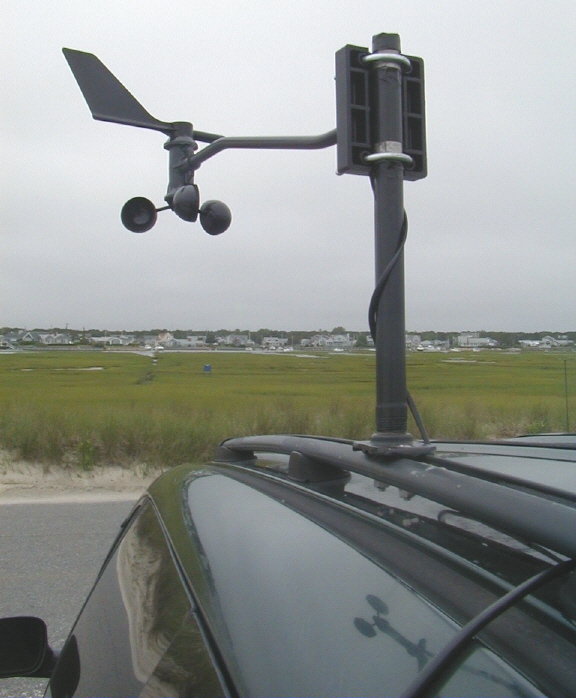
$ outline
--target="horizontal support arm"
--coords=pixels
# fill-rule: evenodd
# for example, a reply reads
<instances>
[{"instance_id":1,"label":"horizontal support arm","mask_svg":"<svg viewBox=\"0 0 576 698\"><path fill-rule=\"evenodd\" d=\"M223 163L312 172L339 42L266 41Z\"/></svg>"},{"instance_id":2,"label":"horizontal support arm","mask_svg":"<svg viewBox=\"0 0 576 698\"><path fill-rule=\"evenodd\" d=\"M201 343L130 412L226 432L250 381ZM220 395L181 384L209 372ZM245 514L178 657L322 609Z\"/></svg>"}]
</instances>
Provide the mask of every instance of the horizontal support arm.
<instances>
[{"instance_id":1,"label":"horizontal support arm","mask_svg":"<svg viewBox=\"0 0 576 698\"><path fill-rule=\"evenodd\" d=\"M221 137L214 141L191 157L189 163L192 168L196 169L209 158L223 150L231 148L242 149L322 149L336 144L336 129L316 136L291 136L249 137ZM195 131L194 136L201 140Z\"/></svg>"},{"instance_id":2,"label":"horizontal support arm","mask_svg":"<svg viewBox=\"0 0 576 698\"><path fill-rule=\"evenodd\" d=\"M194 140L209 143L211 143L219 139L223 138L223 136L219 134L215 134L194 129L193 133L194 135Z\"/></svg>"}]
</instances>

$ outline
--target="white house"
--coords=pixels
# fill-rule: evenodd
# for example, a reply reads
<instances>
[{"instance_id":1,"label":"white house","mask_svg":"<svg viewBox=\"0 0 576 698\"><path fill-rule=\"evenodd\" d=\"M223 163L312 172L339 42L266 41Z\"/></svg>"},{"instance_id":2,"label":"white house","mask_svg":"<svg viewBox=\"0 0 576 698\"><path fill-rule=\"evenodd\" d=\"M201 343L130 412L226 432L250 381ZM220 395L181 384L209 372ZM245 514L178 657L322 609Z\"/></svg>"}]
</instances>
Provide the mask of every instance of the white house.
<instances>
[{"instance_id":1,"label":"white house","mask_svg":"<svg viewBox=\"0 0 576 698\"><path fill-rule=\"evenodd\" d=\"M498 346L498 342L488 337L479 337L479 332L473 332L471 333L461 333L458 337L458 346L464 348L493 348Z\"/></svg>"},{"instance_id":2,"label":"white house","mask_svg":"<svg viewBox=\"0 0 576 698\"><path fill-rule=\"evenodd\" d=\"M176 346L176 342L174 336L169 332L163 332L158 335L158 338L156 343L157 347L159 344L165 348L168 347L172 347Z\"/></svg>"},{"instance_id":3,"label":"white house","mask_svg":"<svg viewBox=\"0 0 576 698\"><path fill-rule=\"evenodd\" d=\"M417 349L421 344L421 336L417 334L406 334L405 341L406 339L406 348L410 350Z\"/></svg>"},{"instance_id":4,"label":"white house","mask_svg":"<svg viewBox=\"0 0 576 698\"><path fill-rule=\"evenodd\" d=\"M73 344L71 335L63 333L53 332L51 333L39 333L39 339L40 343L47 345L68 345Z\"/></svg>"},{"instance_id":5,"label":"white house","mask_svg":"<svg viewBox=\"0 0 576 698\"><path fill-rule=\"evenodd\" d=\"M121 341L118 337L111 335L94 335L89 338L90 343L100 345L112 345L116 344L121 345Z\"/></svg>"},{"instance_id":6,"label":"white house","mask_svg":"<svg viewBox=\"0 0 576 698\"><path fill-rule=\"evenodd\" d=\"M227 346L247 346L251 343L248 335L240 334L230 334L223 338L222 339L222 343Z\"/></svg>"},{"instance_id":7,"label":"white house","mask_svg":"<svg viewBox=\"0 0 576 698\"><path fill-rule=\"evenodd\" d=\"M344 334L338 334L332 335L332 343L334 347L343 348L348 348L352 346L353 342L350 337L349 333Z\"/></svg>"},{"instance_id":8,"label":"white house","mask_svg":"<svg viewBox=\"0 0 576 698\"><path fill-rule=\"evenodd\" d=\"M542 338L541 342L541 346L545 348L552 348L568 346L574 343L564 335L557 338L550 336L546 336Z\"/></svg>"},{"instance_id":9,"label":"white house","mask_svg":"<svg viewBox=\"0 0 576 698\"><path fill-rule=\"evenodd\" d=\"M288 343L288 339L274 336L264 337L262 340L262 347L266 349L278 349L279 347L283 347Z\"/></svg>"},{"instance_id":10,"label":"white house","mask_svg":"<svg viewBox=\"0 0 576 698\"><path fill-rule=\"evenodd\" d=\"M320 334L315 334L311 339L311 345L315 347L331 347L333 344L332 336Z\"/></svg>"}]
</instances>

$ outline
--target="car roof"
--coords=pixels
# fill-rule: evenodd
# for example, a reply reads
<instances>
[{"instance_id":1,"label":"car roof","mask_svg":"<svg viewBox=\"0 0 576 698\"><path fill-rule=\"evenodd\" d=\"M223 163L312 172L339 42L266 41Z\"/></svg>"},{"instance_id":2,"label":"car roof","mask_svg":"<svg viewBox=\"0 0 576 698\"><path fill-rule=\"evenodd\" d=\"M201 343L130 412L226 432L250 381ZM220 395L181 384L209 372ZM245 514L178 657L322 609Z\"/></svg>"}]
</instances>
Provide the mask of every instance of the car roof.
<instances>
[{"instance_id":1,"label":"car roof","mask_svg":"<svg viewBox=\"0 0 576 698\"><path fill-rule=\"evenodd\" d=\"M415 458L375 458L349 440L282 435L229 439L220 446L213 462L202 467L182 466L168 472L149 489L194 596L219 647L240 695L351 695L400 694L455 635L459 629L506 592L576 552L573 534L575 524L574 449L506 442L492 444L436 442L434 453ZM536 665L540 683L557 696L576 679L576 643L570 619L565 619L557 590L531 604L527 612L514 609L514 623L496 632L487 630L488 644L476 652L463 674L456 673L449 690L487 691L486 675L515 695L540 695L526 678ZM546 649L535 650L533 636L540 642L541 625L533 621L534 605L546 608L546 633L556 633L554 662ZM514 671L501 664L498 654L515 656Z\"/></svg>"}]
</instances>

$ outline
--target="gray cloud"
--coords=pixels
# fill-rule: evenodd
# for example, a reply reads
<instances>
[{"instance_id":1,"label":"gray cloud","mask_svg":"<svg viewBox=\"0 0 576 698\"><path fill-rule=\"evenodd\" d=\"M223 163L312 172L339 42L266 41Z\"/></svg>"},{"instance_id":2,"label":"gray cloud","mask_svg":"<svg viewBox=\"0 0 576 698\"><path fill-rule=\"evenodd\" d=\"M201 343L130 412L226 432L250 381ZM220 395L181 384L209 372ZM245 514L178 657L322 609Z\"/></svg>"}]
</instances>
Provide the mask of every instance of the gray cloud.
<instances>
[{"instance_id":1,"label":"gray cloud","mask_svg":"<svg viewBox=\"0 0 576 698\"><path fill-rule=\"evenodd\" d=\"M308 152L225 152L204 164L196 176L203 199L223 199L233 211L231 230L215 239L166 211L147 235L131 235L120 226L119 211L126 199L142 194L161 204L166 185L167 159L161 134L93 121L60 51L62 45L96 53L154 116L167 120L191 120L197 128L232 135L317 134L334 128L334 52L346 43L370 46L371 36L383 31L400 33L404 51L423 57L426 64L429 178L404 187L410 228L406 251L407 325L412 329L574 330L575 199L573 195L574 125L575 5L569 0L550 2L401 1L384 8L380 1L353 3L344 0L232 3L221 0L171 3L169 13L163 4L145 0L46 3L31 0L3 8L1 36L2 117L0 123L2 174L0 285L2 325L131 328L273 327L312 329L339 325L364 330L373 279L373 230L371 191L367 177L335 176L335 150Z\"/></svg>"}]
</instances>

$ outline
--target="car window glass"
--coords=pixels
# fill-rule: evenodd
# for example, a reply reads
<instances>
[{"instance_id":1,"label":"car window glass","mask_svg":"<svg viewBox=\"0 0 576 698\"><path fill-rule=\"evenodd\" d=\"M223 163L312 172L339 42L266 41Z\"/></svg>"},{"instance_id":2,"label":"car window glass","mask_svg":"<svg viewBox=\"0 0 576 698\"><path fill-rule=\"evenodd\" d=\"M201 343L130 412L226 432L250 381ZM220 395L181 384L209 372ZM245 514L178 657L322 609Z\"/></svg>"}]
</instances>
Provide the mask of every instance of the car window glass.
<instances>
[{"instance_id":1,"label":"car window glass","mask_svg":"<svg viewBox=\"0 0 576 698\"><path fill-rule=\"evenodd\" d=\"M504 662L495 654L481 645L475 645L466 658L459 666L436 694L437 698L449 698L456 695L465 698L474 698L478 696L485 698L544 698L544 694L530 682Z\"/></svg>"},{"instance_id":2,"label":"car window glass","mask_svg":"<svg viewBox=\"0 0 576 698\"><path fill-rule=\"evenodd\" d=\"M484 643L510 660L518 670L531 678L547 696L573 696L576 683L576 647L574 643L574 629L565 619L558 616L553 609L537 601L532 596L510 608L488 625L479 636Z\"/></svg>"},{"instance_id":3,"label":"car window glass","mask_svg":"<svg viewBox=\"0 0 576 698\"><path fill-rule=\"evenodd\" d=\"M394 577L320 526L277 501L223 475L207 475L192 480L188 487L188 502L191 514L192 537L200 548L213 597L211 606L215 615L209 619L229 642L227 654L239 666L236 676L246 683L238 689L250 695L273 695L281 684L288 695L398 695L453 636L459 626Z\"/></svg>"},{"instance_id":4,"label":"car window glass","mask_svg":"<svg viewBox=\"0 0 576 698\"><path fill-rule=\"evenodd\" d=\"M177 691L183 677L175 676L168 661L163 662L161 672L157 670L178 634L189 642L192 634L198 648L202 640L191 614L191 605L174 564L160 525L152 506L148 504L134 521L112 555L96 584L75 626L51 681L52 696L138 696L145 690L145 695L181 695ZM204 654L197 650L195 658L211 668L210 658L204 647ZM153 675L156 681L148 683Z\"/></svg>"},{"instance_id":5,"label":"car window glass","mask_svg":"<svg viewBox=\"0 0 576 698\"><path fill-rule=\"evenodd\" d=\"M188 698L195 696L210 698L223 695L223 691L207 652L206 647L195 617L190 613L186 617L180 629L156 668L142 692L140 698L152 698L158 696L180 696Z\"/></svg>"}]
</instances>

